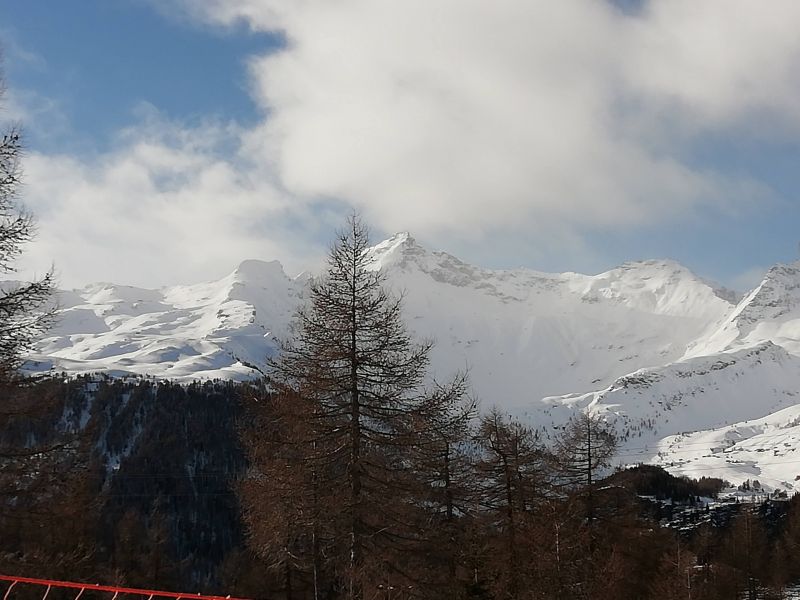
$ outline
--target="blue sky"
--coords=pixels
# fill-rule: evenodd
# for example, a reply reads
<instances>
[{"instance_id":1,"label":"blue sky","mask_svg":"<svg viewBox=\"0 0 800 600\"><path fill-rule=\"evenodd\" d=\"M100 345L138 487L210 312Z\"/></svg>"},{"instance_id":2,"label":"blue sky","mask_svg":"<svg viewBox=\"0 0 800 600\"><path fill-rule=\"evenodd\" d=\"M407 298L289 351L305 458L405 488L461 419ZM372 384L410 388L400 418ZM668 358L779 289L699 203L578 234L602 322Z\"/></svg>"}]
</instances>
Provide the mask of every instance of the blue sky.
<instances>
[{"instance_id":1,"label":"blue sky","mask_svg":"<svg viewBox=\"0 0 800 600\"><path fill-rule=\"evenodd\" d=\"M6 118L24 121L28 148L25 201L39 218L39 240L30 247L26 267L41 271L53 260L66 287L106 279L149 286L219 277L246 258L280 259L290 272L318 265L332 230L353 206L362 211L379 237L408 228L425 244L484 266L597 272L631 259L674 258L702 275L741 289L755 283L770 264L798 259L800 118L794 106L800 87L800 47L790 26L797 10L792 2L776 2L772 16L750 11L747 3L637 2L635 7L570 0L554 8L548 3L462 1L375 3L267 0L21 2L0 0L0 39L5 49Z\"/></svg>"},{"instance_id":2,"label":"blue sky","mask_svg":"<svg viewBox=\"0 0 800 600\"><path fill-rule=\"evenodd\" d=\"M82 151L89 147L99 152L108 149L116 132L131 124L141 103L151 104L169 117L190 120L211 114L248 124L257 120L256 108L248 93L247 57L280 45L280 36L248 34L245 28L224 32L165 17L144 0L85 0L75 3L2 0L3 18L0 32L7 56L5 70L11 86L55 101L69 123L69 131L46 136L34 128L30 144L44 151Z\"/></svg>"}]
</instances>

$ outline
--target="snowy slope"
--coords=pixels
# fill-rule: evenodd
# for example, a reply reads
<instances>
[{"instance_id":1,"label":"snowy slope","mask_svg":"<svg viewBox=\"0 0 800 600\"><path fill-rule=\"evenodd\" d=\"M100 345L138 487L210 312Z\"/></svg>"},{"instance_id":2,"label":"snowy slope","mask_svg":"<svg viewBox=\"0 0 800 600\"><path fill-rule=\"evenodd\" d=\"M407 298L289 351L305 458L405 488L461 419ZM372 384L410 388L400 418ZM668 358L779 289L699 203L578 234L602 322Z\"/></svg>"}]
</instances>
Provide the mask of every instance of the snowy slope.
<instances>
[{"instance_id":1,"label":"snowy slope","mask_svg":"<svg viewBox=\"0 0 800 600\"><path fill-rule=\"evenodd\" d=\"M659 441L659 452L654 462L663 466L674 473L696 478L703 477L719 477L738 485L748 480L756 480L767 490L800 491L800 405L796 404L758 419L748 420L717 428L667 437Z\"/></svg>"},{"instance_id":2,"label":"snowy slope","mask_svg":"<svg viewBox=\"0 0 800 600\"><path fill-rule=\"evenodd\" d=\"M263 365L266 355L274 349L273 337L285 337L287 327L302 292L302 283L288 278L279 263L249 260L242 263L228 276L216 282L151 290L101 283L60 294L58 301L61 308L59 321L32 357L31 370L53 369L74 372L106 371L113 374L132 373L181 380L221 377L242 378L253 376L254 371L249 365Z\"/></svg>"},{"instance_id":3,"label":"snowy slope","mask_svg":"<svg viewBox=\"0 0 800 600\"><path fill-rule=\"evenodd\" d=\"M715 452L723 456L725 431L750 429L748 424L774 415L773 424L782 423L780 415L787 409L798 415L797 404L800 399L800 358L769 341L759 346L705 357L698 357L660 367L640 370L620 378L607 388L597 392L548 398L534 406L534 420L546 427L561 423L576 409L602 415L613 424L620 438L618 462L622 464L649 462L700 475L721 477L738 483L752 477L753 470L740 472L729 460L708 465L704 457ZM705 431L702 435L689 435L697 431Z\"/></svg>"},{"instance_id":4,"label":"snowy slope","mask_svg":"<svg viewBox=\"0 0 800 600\"><path fill-rule=\"evenodd\" d=\"M459 369L469 368L476 391L487 402L496 402L514 409L542 397L598 388L635 369L668 363L682 357L693 340L704 334L709 324L724 318L734 307L712 287L676 263L661 261L630 263L601 275L549 274L527 270L497 271L478 269L447 254L425 250L407 234L399 234L371 249L374 267L386 271L390 286L405 293L405 314L413 331L420 337L433 337L437 344L432 363L437 376L444 379ZM177 379L248 375L245 363L261 367L273 347L272 337L285 337L290 319L302 296L303 281L287 278L278 262L244 261L230 276L215 282L150 291L111 284L96 284L61 294L61 321L41 346L35 359L71 371L127 371Z\"/></svg>"},{"instance_id":5,"label":"snowy slope","mask_svg":"<svg viewBox=\"0 0 800 600\"><path fill-rule=\"evenodd\" d=\"M446 253L428 251L402 232L369 250L373 268L383 270L393 290L404 293L404 312L411 330L420 338L433 338L436 343L432 358L433 375L444 380L459 369L468 369L474 390L485 408L496 404L546 429L564 422L576 410L600 411L614 422L623 440L619 462L656 461L678 470L742 481L783 456L778 444L793 444L796 394L800 389L800 263L773 267L759 287L740 299L669 260L631 262L596 276L573 273L550 274L524 269L491 271L470 265ZM288 278L278 262L245 261L228 276L216 282L151 290L102 283L60 294L61 320L32 357L31 369L147 374L181 381L213 377L247 378L256 374L275 347L274 338L286 337L292 314L303 300L306 277ZM794 485L794 465L770 466L761 482L776 486ZM739 434L741 447L722 449ZM732 463L732 451L749 457ZM766 438L779 428L782 437Z\"/></svg>"},{"instance_id":6,"label":"snowy slope","mask_svg":"<svg viewBox=\"0 0 800 600\"><path fill-rule=\"evenodd\" d=\"M742 299L738 306L704 338L697 340L686 355L695 356L750 346L768 340L780 344L796 354L800 354L800 261L787 265L780 264L769 269L762 283Z\"/></svg>"},{"instance_id":7,"label":"snowy slope","mask_svg":"<svg viewBox=\"0 0 800 600\"><path fill-rule=\"evenodd\" d=\"M630 263L593 277L574 273L550 274L528 270L492 271L471 266L446 253L426 251L407 234L399 234L372 249L375 266L389 273L392 286L406 292L405 313L413 330L436 341L432 364L440 377L468 366L474 387L485 404L498 404L518 414L541 397L603 388L615 379L639 368L661 365L680 359L694 340L706 333L710 325L726 317L734 307L711 286L677 263L666 261Z\"/></svg>"}]
</instances>

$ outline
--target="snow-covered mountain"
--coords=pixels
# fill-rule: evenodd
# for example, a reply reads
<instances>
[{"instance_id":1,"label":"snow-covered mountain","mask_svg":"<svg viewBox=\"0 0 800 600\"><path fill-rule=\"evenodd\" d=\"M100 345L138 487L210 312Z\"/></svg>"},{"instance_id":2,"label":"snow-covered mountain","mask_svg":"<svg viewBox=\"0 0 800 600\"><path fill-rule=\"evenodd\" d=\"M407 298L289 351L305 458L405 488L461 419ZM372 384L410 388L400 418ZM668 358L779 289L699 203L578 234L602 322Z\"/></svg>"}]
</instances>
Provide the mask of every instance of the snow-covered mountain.
<instances>
[{"instance_id":1,"label":"snow-covered mountain","mask_svg":"<svg viewBox=\"0 0 800 600\"><path fill-rule=\"evenodd\" d=\"M800 462L781 461L800 434L800 407L794 405L800 388L800 263L772 267L759 287L742 297L698 277L674 261L631 262L599 275L551 274L527 270L486 270L468 264L446 253L428 251L403 232L370 249L373 267L386 273L390 287L405 294L404 314L413 333L436 342L432 358L434 375L443 380L458 370L468 369L475 392L485 407L495 404L547 430L578 410L599 411L614 422L623 440L620 462L655 461L681 473L723 477L734 482L755 478L772 487L795 487L794 471L800 472ZM102 283L60 294L61 320L31 358L30 369L144 374L178 380L212 377L246 378L255 375L275 348L275 338L286 338L292 314L303 298L307 277L288 278L279 263L248 260L217 282L152 290Z\"/></svg>"},{"instance_id":2,"label":"snow-covered mountain","mask_svg":"<svg viewBox=\"0 0 800 600\"><path fill-rule=\"evenodd\" d=\"M753 345L765 340L771 340L800 355L800 261L789 265L780 264L769 269L760 285L744 297L737 306L716 329L712 334L697 341L689 354L698 355L729 350Z\"/></svg>"},{"instance_id":3,"label":"snow-covered mountain","mask_svg":"<svg viewBox=\"0 0 800 600\"><path fill-rule=\"evenodd\" d=\"M284 338L292 316L300 301L304 278L287 278L279 262L243 261L228 277L214 282L153 290L103 283L91 284L84 289L59 293L59 320L31 358L29 369L38 371L51 369L76 373L101 371L115 375L136 374L187 381L199 378L228 378L243 379L252 376L274 348L273 338Z\"/></svg>"}]
</instances>

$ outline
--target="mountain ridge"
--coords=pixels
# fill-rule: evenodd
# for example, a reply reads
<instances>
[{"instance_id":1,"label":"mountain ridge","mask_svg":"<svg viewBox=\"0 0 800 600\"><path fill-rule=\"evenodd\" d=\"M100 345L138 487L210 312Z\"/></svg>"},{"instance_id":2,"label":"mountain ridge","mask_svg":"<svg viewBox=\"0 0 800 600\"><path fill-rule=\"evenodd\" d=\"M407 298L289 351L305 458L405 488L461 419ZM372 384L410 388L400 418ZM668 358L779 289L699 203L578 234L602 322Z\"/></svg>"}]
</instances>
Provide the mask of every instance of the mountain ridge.
<instances>
[{"instance_id":1,"label":"mountain ridge","mask_svg":"<svg viewBox=\"0 0 800 600\"><path fill-rule=\"evenodd\" d=\"M448 253L425 249L407 232L401 232L367 250L372 268L383 271L389 288L404 294L404 316L413 335L436 341L431 357L432 376L443 380L460 370L468 370L475 392L485 407L495 404L541 428L562 422L577 410L603 412L620 427L624 450L631 442L631 423L637 423L635 435L657 449L641 459L667 465L661 439L691 431L733 426L730 419L762 419L793 406L795 389L800 390L800 263L772 267L761 285L739 299L672 260L630 261L600 274L545 273L528 269L494 270L473 266ZM267 358L277 350L276 339L287 338L294 311L305 301L308 275L288 276L278 261L244 260L228 275L216 281L150 290L104 282L61 293L61 321L41 343L28 364L29 371L105 372L113 375L134 374L184 381L201 378L245 379L261 375ZM793 477L769 477L774 486L793 481ZM671 399L680 398L668 411L655 408ZM681 466L688 470L700 454ZM726 477L736 481L743 472Z\"/></svg>"}]
</instances>

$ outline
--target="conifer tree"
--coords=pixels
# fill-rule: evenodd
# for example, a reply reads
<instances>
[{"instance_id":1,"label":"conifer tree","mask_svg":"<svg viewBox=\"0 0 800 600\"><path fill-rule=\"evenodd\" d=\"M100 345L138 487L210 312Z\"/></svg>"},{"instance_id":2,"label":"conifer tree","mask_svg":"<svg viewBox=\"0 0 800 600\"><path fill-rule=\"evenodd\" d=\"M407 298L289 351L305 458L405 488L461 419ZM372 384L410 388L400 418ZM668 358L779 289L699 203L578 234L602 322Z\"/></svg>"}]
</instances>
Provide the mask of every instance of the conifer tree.
<instances>
[{"instance_id":1,"label":"conifer tree","mask_svg":"<svg viewBox=\"0 0 800 600\"><path fill-rule=\"evenodd\" d=\"M426 534L421 548L425 553L420 570L427 588L438 593L438 597L460 598L469 583L469 577L464 577L464 547L469 526L477 511L479 492L475 468L476 458L472 422L476 414L476 401L468 395L468 380L465 373L461 373L446 385L435 385L428 395L430 407L414 424L414 428L409 434L414 479L420 488L418 492L421 521L417 525L418 530Z\"/></svg>"},{"instance_id":2,"label":"conifer tree","mask_svg":"<svg viewBox=\"0 0 800 600\"><path fill-rule=\"evenodd\" d=\"M788 507L783 530L775 543L775 547L773 555L773 567L772 580L779 588L800 581L800 496L796 495L787 503Z\"/></svg>"},{"instance_id":3,"label":"conifer tree","mask_svg":"<svg viewBox=\"0 0 800 600\"><path fill-rule=\"evenodd\" d=\"M763 524L757 513L746 505L733 520L720 552L720 561L733 568L734 578L743 596L749 600L757 600L759 593L759 588L767 579L767 568L769 564L768 543L767 533Z\"/></svg>"},{"instance_id":4,"label":"conifer tree","mask_svg":"<svg viewBox=\"0 0 800 600\"><path fill-rule=\"evenodd\" d=\"M304 597L303 588L310 589L314 599L322 598L322 590L331 583L324 556L334 556L343 550L332 546L336 520L329 508L340 501L334 494L337 490L329 485L336 475L317 461L319 445L316 440L315 420L306 418L314 409L302 394L285 389L275 394L259 394L259 398L249 398L248 425L244 433L244 440L252 467L249 476L241 483L239 492L244 504L244 516L255 553L263 560L274 577L280 581L287 600L295 596Z\"/></svg>"},{"instance_id":5,"label":"conifer tree","mask_svg":"<svg viewBox=\"0 0 800 600\"><path fill-rule=\"evenodd\" d=\"M657 573L651 585L651 600L681 600L692 597L693 576L693 569L697 558L684 548L680 540L672 539L668 545L661 559Z\"/></svg>"},{"instance_id":6,"label":"conifer tree","mask_svg":"<svg viewBox=\"0 0 800 600\"><path fill-rule=\"evenodd\" d=\"M401 318L402 299L391 294L369 251L368 229L355 214L338 236L329 254L325 276L311 282L308 305L298 312L293 339L283 344L279 357L272 362L270 375L275 388L296 390L303 395L309 409L303 418L310 422L315 450L311 468L327 474L326 488L334 490L341 503L334 509L341 518L339 540L345 538L347 562L338 569L345 574L342 582L347 598L359 600L379 586L410 585L409 576L399 563L419 539L414 527L415 490L408 468L409 432L414 431L414 421L426 421L435 405L425 393L424 381L431 344L413 342Z\"/></svg>"},{"instance_id":7,"label":"conifer tree","mask_svg":"<svg viewBox=\"0 0 800 600\"><path fill-rule=\"evenodd\" d=\"M494 409L481 418L475 438L482 450L482 457L478 465L482 488L481 502L489 520L488 530L496 532L497 541L487 562L494 563L496 595L513 599L520 598L525 580L534 574L529 564L533 556L533 541L529 535L530 513L541 503L548 485L548 454L533 431Z\"/></svg>"},{"instance_id":8,"label":"conifer tree","mask_svg":"<svg viewBox=\"0 0 800 600\"><path fill-rule=\"evenodd\" d=\"M597 516L594 489L600 474L608 467L616 449L616 438L611 428L601 416L581 413L568 422L563 433L556 441L555 454L560 485L568 492L576 492L582 495L584 500L586 520L590 531Z\"/></svg>"},{"instance_id":9,"label":"conifer tree","mask_svg":"<svg viewBox=\"0 0 800 600\"><path fill-rule=\"evenodd\" d=\"M601 573L597 568L606 558L599 547L597 522L599 503L596 494L596 485L600 475L608 468L616 448L616 438L612 430L605 420L598 415L579 413L566 424L562 433L556 440L553 456L557 475L556 488L560 490L562 496L568 499L577 500L583 507L583 521L586 538L586 550L579 562L583 574L580 578L584 586L590 586L595 582L601 580Z\"/></svg>"}]
</instances>

